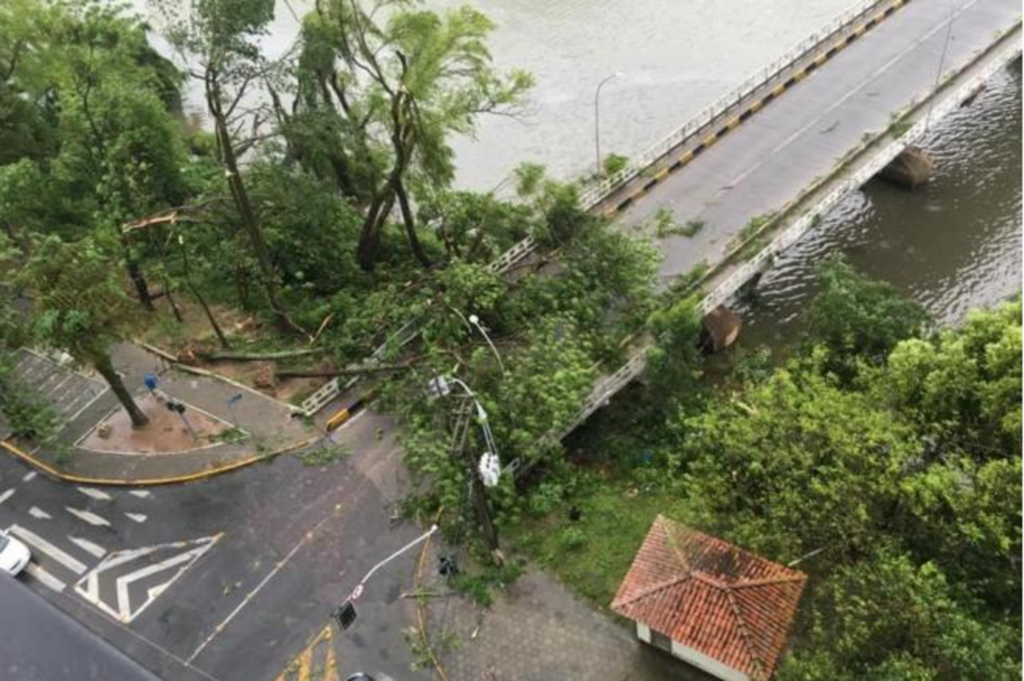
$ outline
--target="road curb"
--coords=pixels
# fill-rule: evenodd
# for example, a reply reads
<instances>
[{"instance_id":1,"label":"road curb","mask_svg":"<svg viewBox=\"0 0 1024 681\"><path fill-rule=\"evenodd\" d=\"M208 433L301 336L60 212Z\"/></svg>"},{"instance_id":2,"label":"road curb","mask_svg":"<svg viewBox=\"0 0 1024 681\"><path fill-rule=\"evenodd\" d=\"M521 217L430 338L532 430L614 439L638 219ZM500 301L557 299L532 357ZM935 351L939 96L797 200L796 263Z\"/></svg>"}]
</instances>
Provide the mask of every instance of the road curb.
<instances>
[{"instance_id":1,"label":"road curb","mask_svg":"<svg viewBox=\"0 0 1024 681\"><path fill-rule=\"evenodd\" d=\"M26 452L9 440L0 441L0 447L5 449L17 458L53 478L65 482L106 486L158 486L194 482L239 469L277 457L306 447L320 440L322 436L318 435L266 453L254 454L218 467L210 468L199 472L173 476L149 478L127 479L93 477L66 473L59 470Z\"/></svg>"}]
</instances>

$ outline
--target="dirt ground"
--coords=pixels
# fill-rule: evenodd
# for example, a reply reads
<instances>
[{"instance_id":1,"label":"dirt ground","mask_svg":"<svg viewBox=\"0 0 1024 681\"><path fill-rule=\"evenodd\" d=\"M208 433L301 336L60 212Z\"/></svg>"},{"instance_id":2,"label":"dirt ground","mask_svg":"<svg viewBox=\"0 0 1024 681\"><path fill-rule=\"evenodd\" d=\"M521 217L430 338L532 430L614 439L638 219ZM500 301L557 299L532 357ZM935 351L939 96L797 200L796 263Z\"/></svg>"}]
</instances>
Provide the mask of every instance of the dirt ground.
<instances>
[{"instance_id":1,"label":"dirt ground","mask_svg":"<svg viewBox=\"0 0 1024 681\"><path fill-rule=\"evenodd\" d=\"M209 370L242 383L279 400L298 403L326 382L326 378L312 378L266 379L268 363L273 368L273 362L248 362L204 360L189 353L188 349L196 344L215 348L217 343L209 323L198 304L179 292L176 300L184 321L181 325L175 322L165 298L155 300L156 314L141 317L137 333L139 338L176 356L190 365ZM216 304L211 306L214 314L225 331L234 342L243 346L260 336L260 325L252 316L231 307Z\"/></svg>"},{"instance_id":2,"label":"dirt ground","mask_svg":"<svg viewBox=\"0 0 1024 681\"><path fill-rule=\"evenodd\" d=\"M181 452L203 447L220 441L219 436L232 428L230 424L191 408L186 409L184 416L195 432L194 436L178 414L169 410L164 404L151 395L146 395L137 399L137 404L151 420L145 428L133 429L127 412L121 407L104 419L77 444L81 448L134 455Z\"/></svg>"}]
</instances>

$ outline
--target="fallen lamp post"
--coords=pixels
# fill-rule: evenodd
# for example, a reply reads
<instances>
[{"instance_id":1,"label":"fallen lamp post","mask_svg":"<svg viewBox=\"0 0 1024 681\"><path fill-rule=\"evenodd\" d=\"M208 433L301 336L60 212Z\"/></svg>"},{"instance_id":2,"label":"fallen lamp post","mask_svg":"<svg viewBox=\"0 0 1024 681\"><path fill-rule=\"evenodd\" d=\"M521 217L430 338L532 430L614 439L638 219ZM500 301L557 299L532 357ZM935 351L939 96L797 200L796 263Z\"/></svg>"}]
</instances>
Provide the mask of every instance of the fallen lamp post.
<instances>
[{"instance_id":1,"label":"fallen lamp post","mask_svg":"<svg viewBox=\"0 0 1024 681\"><path fill-rule=\"evenodd\" d=\"M399 549L372 567L355 587L344 602L332 613L332 617L337 623L340 629L345 630L351 627L357 617L357 613L354 603L362 595L365 586L369 579L382 567L415 546L425 541L439 530L438 524L433 524L429 530L414 540Z\"/></svg>"}]
</instances>

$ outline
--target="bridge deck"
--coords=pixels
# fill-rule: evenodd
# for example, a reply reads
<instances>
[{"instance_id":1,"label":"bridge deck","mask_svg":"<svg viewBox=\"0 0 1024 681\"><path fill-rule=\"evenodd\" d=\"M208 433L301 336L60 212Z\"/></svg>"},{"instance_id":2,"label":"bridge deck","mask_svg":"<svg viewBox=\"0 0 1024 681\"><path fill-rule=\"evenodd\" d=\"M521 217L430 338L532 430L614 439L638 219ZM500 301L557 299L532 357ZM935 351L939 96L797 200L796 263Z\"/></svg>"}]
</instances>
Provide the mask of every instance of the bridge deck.
<instances>
[{"instance_id":1,"label":"bridge deck","mask_svg":"<svg viewBox=\"0 0 1024 681\"><path fill-rule=\"evenodd\" d=\"M715 262L725 255L728 247L752 218L780 209L816 179L832 170L848 151L856 147L865 134L889 127L892 115L933 90L950 18L950 3L933 0L913 0L834 57L677 172L671 174L624 210L617 222L625 227L653 219L661 210L669 212L677 224L699 219L706 225L695 237L667 236L657 244L665 255L660 274L667 279L688 272L702 261ZM992 42L996 34L1015 24L1021 8L1014 0L955 0L952 29L942 73L956 71ZM607 203L611 205L635 192L638 181L619 190Z\"/></svg>"}]
</instances>

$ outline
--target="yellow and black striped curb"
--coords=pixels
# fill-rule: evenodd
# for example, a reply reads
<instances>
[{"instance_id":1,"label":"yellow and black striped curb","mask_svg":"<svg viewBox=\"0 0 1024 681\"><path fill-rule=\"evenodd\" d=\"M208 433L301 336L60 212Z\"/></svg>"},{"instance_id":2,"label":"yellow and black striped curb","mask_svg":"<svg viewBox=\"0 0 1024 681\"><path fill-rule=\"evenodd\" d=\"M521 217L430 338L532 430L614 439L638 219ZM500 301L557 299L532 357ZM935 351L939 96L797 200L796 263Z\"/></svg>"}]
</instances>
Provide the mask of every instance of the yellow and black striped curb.
<instances>
[{"instance_id":1,"label":"yellow and black striped curb","mask_svg":"<svg viewBox=\"0 0 1024 681\"><path fill-rule=\"evenodd\" d=\"M861 38L866 32L879 24L911 0L895 0L887 7L879 10L808 63L792 72L787 79L777 84L762 97L752 102L741 112L728 119L715 130L705 135L703 139L692 148L685 151L650 177L640 186L632 190L626 198L620 200L612 206L603 211L602 215L607 218L611 217L627 208L673 173L683 168L719 140L746 121L752 116L816 70L847 46Z\"/></svg>"},{"instance_id":2,"label":"yellow and black striped curb","mask_svg":"<svg viewBox=\"0 0 1024 681\"><path fill-rule=\"evenodd\" d=\"M310 446L323 437L318 435L311 438L294 443L273 451L249 455L218 467L214 467L187 474L172 476L134 479L126 478L106 478L66 473L35 457L23 450L10 440L0 441L0 446L18 458L51 477L65 482L103 486L156 486L197 481L235 470Z\"/></svg>"}]
</instances>

